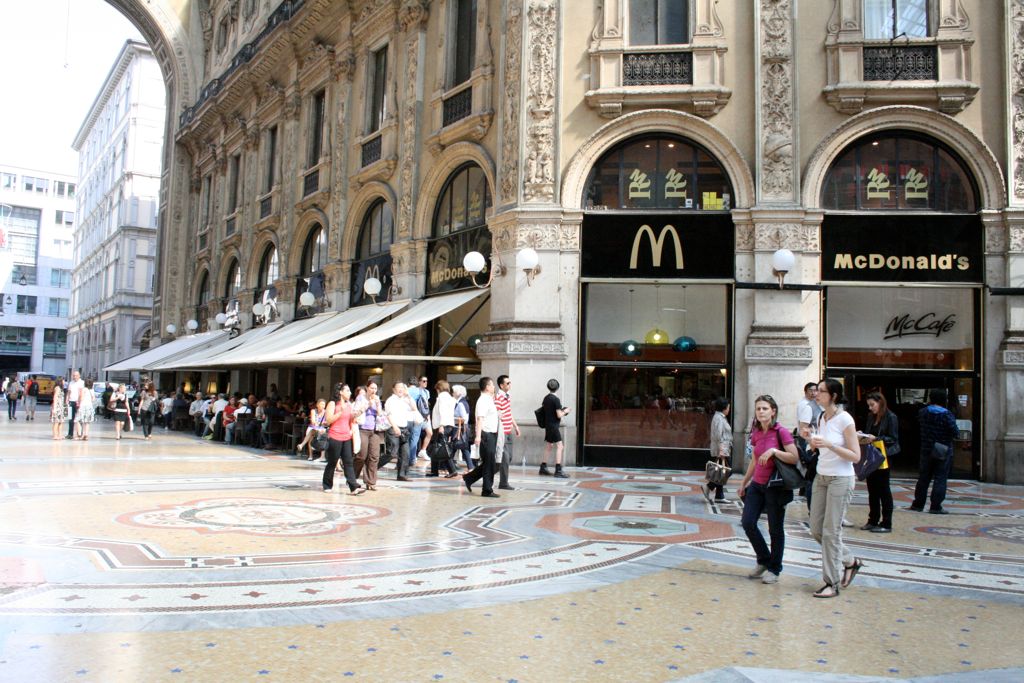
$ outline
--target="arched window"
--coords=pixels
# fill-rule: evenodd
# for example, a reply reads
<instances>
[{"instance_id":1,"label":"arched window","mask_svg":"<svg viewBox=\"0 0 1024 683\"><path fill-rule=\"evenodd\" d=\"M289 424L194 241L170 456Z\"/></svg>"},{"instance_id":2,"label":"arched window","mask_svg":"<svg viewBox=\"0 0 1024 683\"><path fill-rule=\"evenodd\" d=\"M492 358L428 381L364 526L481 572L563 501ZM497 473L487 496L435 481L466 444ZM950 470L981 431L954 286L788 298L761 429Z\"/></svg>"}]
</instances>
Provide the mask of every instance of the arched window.
<instances>
[{"instance_id":1,"label":"arched window","mask_svg":"<svg viewBox=\"0 0 1024 683\"><path fill-rule=\"evenodd\" d=\"M322 271L327 261L327 234L320 224L315 224L308 234L303 247L302 258L300 269L300 275L307 276Z\"/></svg>"},{"instance_id":2,"label":"arched window","mask_svg":"<svg viewBox=\"0 0 1024 683\"><path fill-rule=\"evenodd\" d=\"M279 268L278 253L275 246L271 245L264 251L260 264L258 276L257 287L261 289L269 288L279 277Z\"/></svg>"},{"instance_id":3,"label":"arched window","mask_svg":"<svg viewBox=\"0 0 1024 683\"><path fill-rule=\"evenodd\" d=\"M225 279L224 296L230 299L236 297L241 288L241 273L237 259L233 259L227 269L227 275Z\"/></svg>"},{"instance_id":4,"label":"arched window","mask_svg":"<svg viewBox=\"0 0 1024 683\"><path fill-rule=\"evenodd\" d=\"M481 167L471 163L458 168L447 180L436 207L433 223L433 237L441 237L456 232L480 227L486 225L486 214L491 205L491 199L486 178Z\"/></svg>"},{"instance_id":5,"label":"arched window","mask_svg":"<svg viewBox=\"0 0 1024 683\"><path fill-rule=\"evenodd\" d=\"M364 294L364 282L371 277L380 281L383 287L382 291L387 292L392 282L390 247L394 238L394 221L390 206L382 199L377 199L367 211L360 228L355 259L352 266L351 305L355 306L370 303L370 298Z\"/></svg>"},{"instance_id":6,"label":"arched window","mask_svg":"<svg viewBox=\"0 0 1024 683\"><path fill-rule=\"evenodd\" d=\"M389 205L382 199L378 199L370 208L365 215L360 230L356 258L361 260L388 252L393 241L394 235L394 224L392 212Z\"/></svg>"},{"instance_id":7,"label":"arched window","mask_svg":"<svg viewBox=\"0 0 1024 683\"><path fill-rule=\"evenodd\" d=\"M731 209L734 195L729 178L721 164L703 147L681 138L661 135L633 138L608 151L592 169L584 191L584 207L589 209L626 210L661 209L712 211L727 211Z\"/></svg>"},{"instance_id":8,"label":"arched window","mask_svg":"<svg viewBox=\"0 0 1024 683\"><path fill-rule=\"evenodd\" d=\"M196 303L199 306L203 306L207 304L210 298L209 279L208 271L204 270L202 274L197 292Z\"/></svg>"},{"instance_id":9,"label":"arched window","mask_svg":"<svg viewBox=\"0 0 1024 683\"><path fill-rule=\"evenodd\" d=\"M836 158L827 172L822 191L821 206L833 210L918 210L975 213L978 205L978 192L972 176L961 159L945 145L927 137L907 132L890 131L857 140Z\"/></svg>"}]
</instances>

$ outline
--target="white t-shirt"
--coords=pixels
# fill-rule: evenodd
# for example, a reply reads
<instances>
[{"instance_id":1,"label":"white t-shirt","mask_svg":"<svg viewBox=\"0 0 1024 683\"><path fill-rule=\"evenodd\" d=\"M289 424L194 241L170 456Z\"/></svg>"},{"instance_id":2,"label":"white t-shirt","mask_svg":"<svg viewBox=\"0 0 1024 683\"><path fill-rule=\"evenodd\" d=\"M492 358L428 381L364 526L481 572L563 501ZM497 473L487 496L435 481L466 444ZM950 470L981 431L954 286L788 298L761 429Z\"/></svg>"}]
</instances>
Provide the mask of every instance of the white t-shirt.
<instances>
[{"instance_id":1,"label":"white t-shirt","mask_svg":"<svg viewBox=\"0 0 1024 683\"><path fill-rule=\"evenodd\" d=\"M169 396L164 398L161 402L162 408L162 413L171 413L173 410L173 405L174 399Z\"/></svg>"},{"instance_id":2,"label":"white t-shirt","mask_svg":"<svg viewBox=\"0 0 1024 683\"><path fill-rule=\"evenodd\" d=\"M403 397L393 394L387 399L384 405L385 413L390 424L396 426L400 429L405 427L413 418L410 408L410 403L407 397Z\"/></svg>"},{"instance_id":3,"label":"white t-shirt","mask_svg":"<svg viewBox=\"0 0 1024 683\"><path fill-rule=\"evenodd\" d=\"M827 442L838 445L845 445L845 440L843 432L847 426L854 425L854 419L845 411L840 410L828 421L823 414L819 420L818 432ZM829 476L855 476L854 464L850 461L840 458L835 452L827 448L820 448L817 469L817 473Z\"/></svg>"},{"instance_id":4,"label":"white t-shirt","mask_svg":"<svg viewBox=\"0 0 1024 683\"><path fill-rule=\"evenodd\" d=\"M69 403L70 402L79 403L81 393L84 389L84 380L78 380L69 382L67 393Z\"/></svg>"},{"instance_id":5,"label":"white t-shirt","mask_svg":"<svg viewBox=\"0 0 1024 683\"><path fill-rule=\"evenodd\" d=\"M820 407L817 402L811 399L803 398L798 402L797 411L798 423L814 424L814 420L821 411Z\"/></svg>"},{"instance_id":6,"label":"white t-shirt","mask_svg":"<svg viewBox=\"0 0 1024 683\"><path fill-rule=\"evenodd\" d=\"M493 396L482 392L476 403L475 414L478 421L482 421L482 430L485 432L494 433L498 432L499 419L498 412L493 399Z\"/></svg>"}]
</instances>

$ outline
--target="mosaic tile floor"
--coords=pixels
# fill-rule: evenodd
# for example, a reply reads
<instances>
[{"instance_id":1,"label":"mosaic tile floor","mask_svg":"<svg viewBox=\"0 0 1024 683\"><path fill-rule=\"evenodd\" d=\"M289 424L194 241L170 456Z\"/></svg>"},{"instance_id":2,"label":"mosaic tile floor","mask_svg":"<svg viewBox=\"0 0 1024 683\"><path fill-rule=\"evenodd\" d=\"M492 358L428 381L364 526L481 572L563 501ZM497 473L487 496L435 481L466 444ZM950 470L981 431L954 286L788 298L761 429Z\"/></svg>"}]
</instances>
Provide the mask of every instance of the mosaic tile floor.
<instances>
[{"instance_id":1,"label":"mosaic tile floor","mask_svg":"<svg viewBox=\"0 0 1024 683\"><path fill-rule=\"evenodd\" d=\"M151 443L133 435L117 443L107 423L98 423L89 442L54 442L44 421L0 424L0 681L220 681L224 680L525 681L669 681L1024 680L1024 649L1015 643L1024 619L1024 488L954 481L943 517L898 510L891 536L848 530L847 538L867 566L837 600L813 600L810 595L820 584L820 557L801 500L788 507L786 569L776 586L745 579L754 557L738 525L741 509L734 498L719 506L704 501L697 473L576 468L568 481L537 477L533 468L513 467L512 490L493 500L471 495L454 480L425 478L421 468L407 484L386 471L377 491L354 497L319 490L321 466L283 455L229 447L160 431ZM860 525L866 518L866 493L859 487L849 517ZM896 480L897 507L909 504L912 481Z\"/></svg>"}]
</instances>

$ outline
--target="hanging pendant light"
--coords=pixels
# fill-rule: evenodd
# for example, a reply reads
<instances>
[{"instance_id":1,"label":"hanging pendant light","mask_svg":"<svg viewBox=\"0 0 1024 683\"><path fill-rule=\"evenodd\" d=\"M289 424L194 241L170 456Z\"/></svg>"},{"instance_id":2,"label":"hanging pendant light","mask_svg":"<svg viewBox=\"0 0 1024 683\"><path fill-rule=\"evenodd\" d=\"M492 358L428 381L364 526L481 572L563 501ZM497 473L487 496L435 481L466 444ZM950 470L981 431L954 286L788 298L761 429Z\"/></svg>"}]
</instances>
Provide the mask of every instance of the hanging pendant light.
<instances>
[{"instance_id":1,"label":"hanging pendant light","mask_svg":"<svg viewBox=\"0 0 1024 683\"><path fill-rule=\"evenodd\" d=\"M644 343L651 345L666 345L670 343L670 335L661 326L660 285L655 285L656 297L657 321L654 327L645 334Z\"/></svg>"},{"instance_id":2,"label":"hanging pendant light","mask_svg":"<svg viewBox=\"0 0 1024 683\"><path fill-rule=\"evenodd\" d=\"M696 350L697 346L696 340L692 337L684 334L673 341L672 346L676 352L688 352ZM683 331L686 332L686 315L687 311L686 300L686 287L684 284L682 296L682 305L681 314L682 312Z\"/></svg>"},{"instance_id":3,"label":"hanging pendant light","mask_svg":"<svg viewBox=\"0 0 1024 683\"><path fill-rule=\"evenodd\" d=\"M627 357L636 357L642 355L642 349L640 343L633 339L627 339L620 344L618 349L620 354ZM630 300L630 325L629 329L633 330L633 295L634 291L631 287L629 290Z\"/></svg>"}]
</instances>

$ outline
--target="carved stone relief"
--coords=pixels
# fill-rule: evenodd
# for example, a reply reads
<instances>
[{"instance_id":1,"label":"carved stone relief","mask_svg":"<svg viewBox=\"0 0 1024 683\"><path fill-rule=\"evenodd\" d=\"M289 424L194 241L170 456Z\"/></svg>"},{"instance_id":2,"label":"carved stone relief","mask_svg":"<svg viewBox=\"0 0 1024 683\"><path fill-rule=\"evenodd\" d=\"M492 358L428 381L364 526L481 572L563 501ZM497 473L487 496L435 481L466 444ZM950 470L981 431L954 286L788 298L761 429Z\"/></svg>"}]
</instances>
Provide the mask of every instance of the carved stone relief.
<instances>
[{"instance_id":1,"label":"carved stone relief","mask_svg":"<svg viewBox=\"0 0 1024 683\"><path fill-rule=\"evenodd\" d=\"M529 62L527 68L527 108L530 118L525 142L524 197L525 202L551 202L554 198L554 122L556 70L556 34L558 15L558 4L550 0L533 0L528 8L529 42Z\"/></svg>"},{"instance_id":2,"label":"carved stone relief","mask_svg":"<svg viewBox=\"0 0 1024 683\"><path fill-rule=\"evenodd\" d=\"M759 224L754 227L754 241L753 248L758 251L772 251L783 248L798 252L820 250L817 226L806 226L799 224Z\"/></svg>"},{"instance_id":3,"label":"carved stone relief","mask_svg":"<svg viewBox=\"0 0 1024 683\"><path fill-rule=\"evenodd\" d=\"M1024 253L1024 227L1018 226L1014 226L1009 229L1009 245L1007 251L1010 253Z\"/></svg>"},{"instance_id":4,"label":"carved stone relief","mask_svg":"<svg viewBox=\"0 0 1024 683\"><path fill-rule=\"evenodd\" d=\"M989 254L1000 254L1006 252L1007 240L1007 232L1003 225L999 224L985 224L985 252Z\"/></svg>"},{"instance_id":5,"label":"carved stone relief","mask_svg":"<svg viewBox=\"0 0 1024 683\"><path fill-rule=\"evenodd\" d=\"M736 226L736 251L752 251L754 248L754 226L748 223Z\"/></svg>"},{"instance_id":6,"label":"carved stone relief","mask_svg":"<svg viewBox=\"0 0 1024 683\"><path fill-rule=\"evenodd\" d=\"M761 183L762 198L768 200L795 200L793 164L793 122L794 114L792 13L791 0L761 0L760 46L761 50L761 83L760 102L762 166Z\"/></svg>"},{"instance_id":7,"label":"carved stone relief","mask_svg":"<svg viewBox=\"0 0 1024 683\"><path fill-rule=\"evenodd\" d=\"M1012 45L1009 50L1010 63L1009 67L1010 81L1012 140L1012 196L1019 201L1024 201L1024 0L1014 0L1011 7L1011 27Z\"/></svg>"},{"instance_id":8,"label":"carved stone relief","mask_svg":"<svg viewBox=\"0 0 1024 683\"><path fill-rule=\"evenodd\" d=\"M503 79L503 123L500 178L500 195L502 203L513 203L518 197L519 175L519 160L518 145L520 121L521 52L522 48L522 9L519 2L513 1L508 4L508 13L506 21L505 64Z\"/></svg>"},{"instance_id":9,"label":"carved stone relief","mask_svg":"<svg viewBox=\"0 0 1024 683\"><path fill-rule=\"evenodd\" d=\"M406 45L406 67L404 77L404 85L403 102L401 114L401 156L399 179L400 194L398 204L398 239L408 239L412 236L413 213L415 201L417 158L416 149L417 115L419 104L416 96L419 79L419 62L420 42L425 39L422 31L428 17L428 10L420 0L406 0L401 8L400 21L403 29L409 33Z\"/></svg>"}]
</instances>

